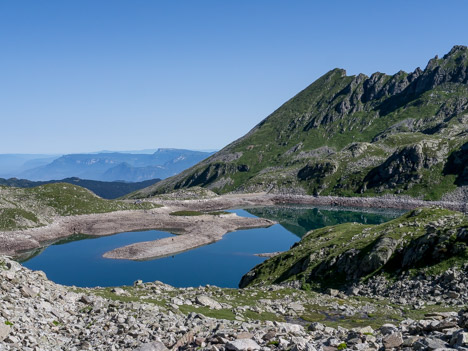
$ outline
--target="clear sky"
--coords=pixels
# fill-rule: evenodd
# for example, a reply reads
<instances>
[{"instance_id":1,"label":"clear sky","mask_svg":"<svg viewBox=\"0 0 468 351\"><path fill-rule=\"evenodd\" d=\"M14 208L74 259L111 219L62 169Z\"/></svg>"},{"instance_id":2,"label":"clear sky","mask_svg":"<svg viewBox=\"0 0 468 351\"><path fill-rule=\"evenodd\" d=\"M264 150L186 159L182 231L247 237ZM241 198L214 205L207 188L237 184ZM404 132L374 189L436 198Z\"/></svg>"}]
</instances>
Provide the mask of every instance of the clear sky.
<instances>
[{"instance_id":1,"label":"clear sky","mask_svg":"<svg viewBox=\"0 0 468 351\"><path fill-rule=\"evenodd\" d=\"M453 45L468 45L468 0L433 1L429 0L357 1L237 0L196 1L118 0L2 0L0 4L0 153L67 153L106 150L129 150L165 147L200 149L220 148L244 134L283 103L329 70L339 66L351 74L381 72L394 73L401 69L411 72L420 65L423 69L430 58L447 53Z\"/></svg>"}]
</instances>

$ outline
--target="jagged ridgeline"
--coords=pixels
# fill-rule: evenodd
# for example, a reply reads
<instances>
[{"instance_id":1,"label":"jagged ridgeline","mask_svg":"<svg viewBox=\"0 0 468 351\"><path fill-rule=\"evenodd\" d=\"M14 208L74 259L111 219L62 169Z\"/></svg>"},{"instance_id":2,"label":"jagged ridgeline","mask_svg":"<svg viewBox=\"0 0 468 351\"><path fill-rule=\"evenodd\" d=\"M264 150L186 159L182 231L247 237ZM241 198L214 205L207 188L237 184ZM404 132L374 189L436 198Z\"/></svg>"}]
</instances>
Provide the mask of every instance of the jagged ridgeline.
<instances>
[{"instance_id":1,"label":"jagged ridgeline","mask_svg":"<svg viewBox=\"0 0 468 351\"><path fill-rule=\"evenodd\" d=\"M412 74L401 71L392 76L377 72L369 77L363 74L348 77L343 69L335 69L327 73L279 108L255 127L247 134L204 161L176 176L172 177L134 194L134 197L150 196L181 188L197 186L206 187L219 193L263 191L346 196L373 196L388 193L415 196L434 200L444 198L453 200L467 198L468 168L468 47L455 46L446 56L432 58L424 70L417 68Z\"/></svg>"}]
</instances>

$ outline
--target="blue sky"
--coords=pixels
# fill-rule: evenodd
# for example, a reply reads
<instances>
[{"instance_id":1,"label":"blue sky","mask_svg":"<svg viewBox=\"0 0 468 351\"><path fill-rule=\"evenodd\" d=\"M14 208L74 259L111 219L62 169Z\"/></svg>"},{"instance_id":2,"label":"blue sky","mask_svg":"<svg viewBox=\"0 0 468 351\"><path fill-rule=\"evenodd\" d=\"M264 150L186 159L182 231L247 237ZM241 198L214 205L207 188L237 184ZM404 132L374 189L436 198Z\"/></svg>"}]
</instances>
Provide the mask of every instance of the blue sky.
<instances>
[{"instance_id":1,"label":"blue sky","mask_svg":"<svg viewBox=\"0 0 468 351\"><path fill-rule=\"evenodd\" d=\"M0 2L0 118L1 124L0 153L63 153L172 147L199 149L219 149L244 134L283 103L329 70L339 66L351 74L381 72L394 73L401 69L411 71L420 65L423 69L430 58L447 53L452 45L468 45L467 1L366 1L313 1L241 0L233 1L79 0L69 1L5 0Z\"/></svg>"}]
</instances>

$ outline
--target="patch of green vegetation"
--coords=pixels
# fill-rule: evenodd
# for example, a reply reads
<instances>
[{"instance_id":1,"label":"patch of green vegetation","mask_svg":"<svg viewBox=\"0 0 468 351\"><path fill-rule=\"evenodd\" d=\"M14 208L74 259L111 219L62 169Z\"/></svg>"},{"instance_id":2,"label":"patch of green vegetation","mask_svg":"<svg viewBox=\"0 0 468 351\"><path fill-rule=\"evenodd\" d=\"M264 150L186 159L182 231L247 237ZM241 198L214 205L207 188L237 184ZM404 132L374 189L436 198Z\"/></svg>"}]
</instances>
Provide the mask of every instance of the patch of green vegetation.
<instances>
[{"instance_id":1,"label":"patch of green vegetation","mask_svg":"<svg viewBox=\"0 0 468 351\"><path fill-rule=\"evenodd\" d=\"M221 215L230 214L230 212L222 211L205 212L186 210L181 210L183 211L179 211L171 212L170 215L173 216L193 216L210 215L217 216Z\"/></svg>"},{"instance_id":2,"label":"patch of green vegetation","mask_svg":"<svg viewBox=\"0 0 468 351\"><path fill-rule=\"evenodd\" d=\"M244 312L243 316L249 319L263 321L275 321L284 322L285 320L284 318L271 312L263 312L259 313L248 310Z\"/></svg>"},{"instance_id":3,"label":"patch of green vegetation","mask_svg":"<svg viewBox=\"0 0 468 351\"><path fill-rule=\"evenodd\" d=\"M45 206L53 208L58 215L64 216L97 213L102 213L122 210L149 209L159 206L148 202L132 203L112 200L105 200L98 197L86 189L73 185L65 183L58 183L54 184L49 184L33 188L25 189L25 193L33 197Z\"/></svg>"},{"instance_id":4,"label":"patch of green vegetation","mask_svg":"<svg viewBox=\"0 0 468 351\"><path fill-rule=\"evenodd\" d=\"M337 351L338 350L340 351L345 349L347 348L347 344L344 342L340 343L337 347Z\"/></svg>"},{"instance_id":5,"label":"patch of green vegetation","mask_svg":"<svg viewBox=\"0 0 468 351\"><path fill-rule=\"evenodd\" d=\"M13 323L7 320L3 323L8 326L13 326Z\"/></svg>"},{"instance_id":6,"label":"patch of green vegetation","mask_svg":"<svg viewBox=\"0 0 468 351\"><path fill-rule=\"evenodd\" d=\"M230 212L224 211L214 211L212 212L207 212L206 214L217 216L222 215L232 214Z\"/></svg>"},{"instance_id":7,"label":"patch of green vegetation","mask_svg":"<svg viewBox=\"0 0 468 351\"><path fill-rule=\"evenodd\" d=\"M193 312L199 313L204 315L204 316L213 318L231 320L235 320L235 315L231 310L227 309L221 309L217 310L202 306L184 305L180 305L179 309L182 313L187 314Z\"/></svg>"},{"instance_id":8,"label":"patch of green vegetation","mask_svg":"<svg viewBox=\"0 0 468 351\"><path fill-rule=\"evenodd\" d=\"M111 291L114 288L102 288L93 290L93 293L98 296L115 301L125 302L135 302L139 301L149 303L163 307L166 307L167 301L160 299L142 298L146 295L145 291L141 291L133 287L127 286L120 287L125 291L125 294L117 294Z\"/></svg>"},{"instance_id":9,"label":"patch of green vegetation","mask_svg":"<svg viewBox=\"0 0 468 351\"><path fill-rule=\"evenodd\" d=\"M204 214L204 213L197 211L193 211L186 210L182 211L178 211L172 212L169 214L172 216L200 216Z\"/></svg>"},{"instance_id":10,"label":"patch of green vegetation","mask_svg":"<svg viewBox=\"0 0 468 351\"><path fill-rule=\"evenodd\" d=\"M6 230L19 229L27 227L33 225L38 225L39 221L36 215L33 213L20 208L4 208L0 210L0 230Z\"/></svg>"}]
</instances>

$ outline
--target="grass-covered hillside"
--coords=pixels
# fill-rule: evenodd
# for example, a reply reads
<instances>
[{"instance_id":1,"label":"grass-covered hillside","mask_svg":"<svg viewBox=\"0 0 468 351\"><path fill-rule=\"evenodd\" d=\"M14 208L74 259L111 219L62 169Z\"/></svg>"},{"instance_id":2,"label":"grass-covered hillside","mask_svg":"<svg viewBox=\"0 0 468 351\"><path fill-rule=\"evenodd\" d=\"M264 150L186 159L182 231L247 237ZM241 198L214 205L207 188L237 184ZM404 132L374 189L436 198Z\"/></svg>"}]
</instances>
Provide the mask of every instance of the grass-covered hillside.
<instances>
[{"instance_id":1,"label":"grass-covered hillside","mask_svg":"<svg viewBox=\"0 0 468 351\"><path fill-rule=\"evenodd\" d=\"M10 178L8 179L0 178L0 185L25 188L29 188L52 183L68 183L80 186L90 190L100 197L107 199L113 199L118 198L135 191L152 185L161 179L152 179L139 182L130 182L116 181L108 182L82 179L75 177L71 178L66 178L61 180L39 181L32 181L25 179Z\"/></svg>"},{"instance_id":2,"label":"grass-covered hillside","mask_svg":"<svg viewBox=\"0 0 468 351\"><path fill-rule=\"evenodd\" d=\"M244 287L249 285L277 283L288 281L299 281L303 286L317 288L340 287L383 272L395 277L405 271L417 271L422 270L430 274L436 274L449 268L463 265L468 259L468 219L465 214L437 208L427 208L414 210L394 220L378 225L366 225L355 223L340 224L311 231L289 250L262 263L254 268L242 278L240 286Z\"/></svg>"},{"instance_id":3,"label":"grass-covered hillside","mask_svg":"<svg viewBox=\"0 0 468 351\"><path fill-rule=\"evenodd\" d=\"M66 183L57 183L44 185L32 188L19 188L0 186L0 231L18 229L43 225L51 222L55 216L65 216L96 213L101 213L122 210L148 208L156 206L146 202L135 204L112 200L106 200L99 197L88 190L78 186Z\"/></svg>"},{"instance_id":4,"label":"grass-covered hillside","mask_svg":"<svg viewBox=\"0 0 468 351\"><path fill-rule=\"evenodd\" d=\"M401 194L435 200L451 194L451 199L467 196L468 173L468 47L456 46L442 58L431 59L424 70L417 68L413 73L399 72L392 76L377 72L369 77L364 75L348 76L344 70L334 68L284 104L245 135L209 158L182 173L132 195L134 197L146 197L182 188L202 186L219 193L261 191L350 196L374 196L388 193Z\"/></svg>"}]
</instances>

